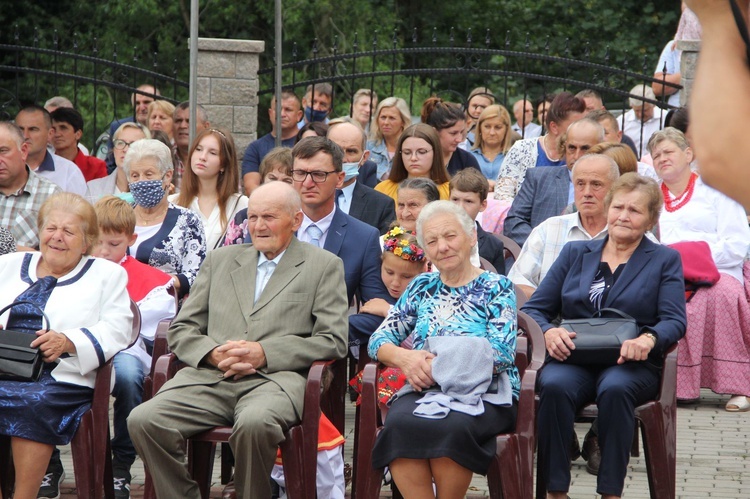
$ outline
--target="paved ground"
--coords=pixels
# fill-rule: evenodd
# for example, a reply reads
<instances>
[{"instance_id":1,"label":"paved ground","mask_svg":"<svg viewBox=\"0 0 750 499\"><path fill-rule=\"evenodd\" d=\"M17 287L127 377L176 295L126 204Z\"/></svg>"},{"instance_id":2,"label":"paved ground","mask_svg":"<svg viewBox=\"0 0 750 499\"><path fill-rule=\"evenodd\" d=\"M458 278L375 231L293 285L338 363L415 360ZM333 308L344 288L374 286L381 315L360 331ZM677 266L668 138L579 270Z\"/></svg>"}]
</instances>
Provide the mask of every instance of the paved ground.
<instances>
[{"instance_id":1,"label":"paved ground","mask_svg":"<svg viewBox=\"0 0 750 499\"><path fill-rule=\"evenodd\" d=\"M685 499L714 497L726 499L750 497L750 413L727 413L723 408L729 396L720 396L704 390L699 403L681 406L678 410L677 483L677 496ZM643 453L640 458L632 458L623 498L649 498L649 494ZM585 471L584 462L580 459L573 464L570 496L575 499L595 498L595 478ZM62 498L75 498L74 478L69 448L63 448L63 461L68 474L64 484ZM142 498L143 470L142 463L138 459L133 468L133 498ZM488 495L486 480L480 476L476 476L467 497L484 497ZM220 497L221 488L217 475L212 497ZM353 428L353 409L348 411L347 429ZM346 446L347 461L351 462L351 437ZM581 441L587 429L582 425L576 428ZM390 496L390 492L384 491L383 496ZM214 470L216 475L219 467L217 463ZM748 487L748 491L742 493L743 487Z\"/></svg>"}]
</instances>

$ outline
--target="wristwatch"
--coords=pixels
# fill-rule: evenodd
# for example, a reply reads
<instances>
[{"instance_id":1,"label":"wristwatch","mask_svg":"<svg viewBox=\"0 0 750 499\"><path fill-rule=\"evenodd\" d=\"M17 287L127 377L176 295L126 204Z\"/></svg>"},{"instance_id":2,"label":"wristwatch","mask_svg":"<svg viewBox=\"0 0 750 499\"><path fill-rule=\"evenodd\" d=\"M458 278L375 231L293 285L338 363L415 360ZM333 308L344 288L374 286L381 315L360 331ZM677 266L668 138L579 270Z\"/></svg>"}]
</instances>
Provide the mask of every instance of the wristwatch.
<instances>
[{"instance_id":1,"label":"wristwatch","mask_svg":"<svg viewBox=\"0 0 750 499\"><path fill-rule=\"evenodd\" d=\"M649 338L653 341L654 345L655 346L657 342L657 336L653 333L649 331L648 331L644 333L639 336L644 336Z\"/></svg>"}]
</instances>

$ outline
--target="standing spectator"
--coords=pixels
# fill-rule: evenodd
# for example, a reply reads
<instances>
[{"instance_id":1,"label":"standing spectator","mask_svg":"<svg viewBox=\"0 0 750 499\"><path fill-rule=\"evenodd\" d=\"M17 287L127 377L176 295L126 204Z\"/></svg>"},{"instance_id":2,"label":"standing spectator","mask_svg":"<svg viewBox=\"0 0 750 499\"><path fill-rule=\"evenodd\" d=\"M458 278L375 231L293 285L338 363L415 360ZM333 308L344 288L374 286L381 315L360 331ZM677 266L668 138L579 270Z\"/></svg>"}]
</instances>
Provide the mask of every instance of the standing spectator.
<instances>
[{"instance_id":1,"label":"standing spectator","mask_svg":"<svg viewBox=\"0 0 750 499\"><path fill-rule=\"evenodd\" d=\"M23 134L15 124L8 122L0 122L0 177L0 225L10 231L20 249L35 249L39 247L39 237L37 227L37 216L42 205L47 198L60 190L58 186L32 172L26 164L26 160L29 147L24 141Z\"/></svg>"},{"instance_id":2,"label":"standing spectator","mask_svg":"<svg viewBox=\"0 0 750 499\"><path fill-rule=\"evenodd\" d=\"M259 172L260 163L268 152L275 147L275 139L277 135L276 124L277 119L276 112L276 100L273 96L268 112L269 119L272 129L270 133L259 138L246 147L242 160L242 180L245 192L248 196L261 182L261 176ZM297 124L303 116L299 99L293 92L286 90L281 92L281 145L290 148L294 146L298 130Z\"/></svg>"},{"instance_id":3,"label":"standing spectator","mask_svg":"<svg viewBox=\"0 0 750 499\"><path fill-rule=\"evenodd\" d=\"M87 156L78 148L78 144L83 134L84 122L82 115L76 110L71 108L58 108L51 114L52 124L52 142L56 154L76 164L87 182L94 179L105 177L107 173L106 163L102 160L92 156Z\"/></svg>"},{"instance_id":4,"label":"standing spectator","mask_svg":"<svg viewBox=\"0 0 750 499\"><path fill-rule=\"evenodd\" d=\"M646 146L653 133L661 129L663 125L660 112L658 117L655 112L655 107L653 103L647 102L641 99L653 100L657 99L651 87L640 84L633 87L630 91L629 105L631 109L623 115L622 119L623 125L622 127L623 133L631 138L635 144L637 152L637 157L640 159L645 153Z\"/></svg>"},{"instance_id":5,"label":"standing spectator","mask_svg":"<svg viewBox=\"0 0 750 499\"><path fill-rule=\"evenodd\" d=\"M332 105L333 87L328 83L309 84L302 99L303 117L297 124L299 129L303 126L312 122L328 122L328 117L332 109Z\"/></svg>"}]
</instances>

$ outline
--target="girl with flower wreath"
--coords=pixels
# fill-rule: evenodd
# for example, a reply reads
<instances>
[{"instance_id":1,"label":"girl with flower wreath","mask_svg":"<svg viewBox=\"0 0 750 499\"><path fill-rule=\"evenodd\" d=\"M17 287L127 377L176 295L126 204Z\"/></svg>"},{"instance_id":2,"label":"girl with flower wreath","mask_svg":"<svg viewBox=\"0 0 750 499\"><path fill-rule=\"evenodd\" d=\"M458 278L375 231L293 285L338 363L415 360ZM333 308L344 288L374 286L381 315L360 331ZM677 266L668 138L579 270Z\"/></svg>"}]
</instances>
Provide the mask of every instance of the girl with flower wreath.
<instances>
[{"instance_id":1,"label":"girl with flower wreath","mask_svg":"<svg viewBox=\"0 0 750 499\"><path fill-rule=\"evenodd\" d=\"M427 261L423 250L417 243L415 233L395 224L383 237L383 249L381 271L381 277L394 303L401 296L408 285L414 278L426 270ZM358 313L349 317L349 331L350 345L366 345L370 336L382 322L393 305L382 298L374 298L363 304ZM407 381L401 370L394 368L387 368L380 372L378 383L378 397L380 402L385 404L392 394L396 393ZM359 392L361 387L361 371L349 384ZM411 342L409 337L401 346L406 348Z\"/></svg>"}]
</instances>

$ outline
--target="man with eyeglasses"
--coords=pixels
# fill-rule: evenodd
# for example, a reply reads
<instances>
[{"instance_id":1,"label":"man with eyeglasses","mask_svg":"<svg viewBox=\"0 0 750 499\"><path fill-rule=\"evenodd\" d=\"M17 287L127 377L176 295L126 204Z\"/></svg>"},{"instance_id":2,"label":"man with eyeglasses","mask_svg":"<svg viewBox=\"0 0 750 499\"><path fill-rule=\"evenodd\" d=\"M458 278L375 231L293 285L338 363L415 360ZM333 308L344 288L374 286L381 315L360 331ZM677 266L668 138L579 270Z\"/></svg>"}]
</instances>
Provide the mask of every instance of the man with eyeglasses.
<instances>
[{"instance_id":1,"label":"man with eyeglasses","mask_svg":"<svg viewBox=\"0 0 750 499\"><path fill-rule=\"evenodd\" d=\"M538 167L528 169L523 183L508 213L503 230L504 234L523 246L532 229L551 217L562 214L565 207L574 202L574 188L571 177L573 164L593 146L604 141L604 128L597 122L589 118L584 118L572 123L567 129L564 145L565 149L566 167Z\"/></svg>"},{"instance_id":2,"label":"man with eyeglasses","mask_svg":"<svg viewBox=\"0 0 750 499\"><path fill-rule=\"evenodd\" d=\"M80 170L74 163L51 152L47 146L51 138L52 124L49 112L43 107L36 105L30 105L25 107L16 115L15 122L23 133L25 141L29 146L28 154L26 163L32 171L55 184L64 191L84 195L86 191L86 182Z\"/></svg>"},{"instance_id":3,"label":"man with eyeglasses","mask_svg":"<svg viewBox=\"0 0 750 499\"><path fill-rule=\"evenodd\" d=\"M342 169L343 153L339 146L325 137L309 137L296 144L292 150L294 160L292 174L295 189L299 192L302 202L303 219L297 234L297 239L325 249L343 259L349 304L355 295L364 302L374 298L381 298L393 302L380 277L380 265L381 253L378 230L346 214L336 206L337 191L343 184L345 175Z\"/></svg>"}]
</instances>

